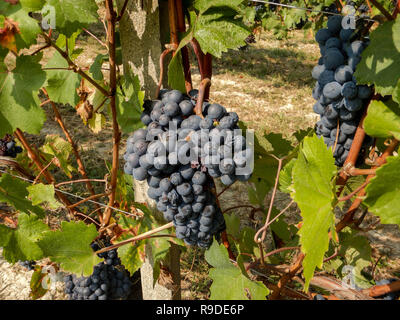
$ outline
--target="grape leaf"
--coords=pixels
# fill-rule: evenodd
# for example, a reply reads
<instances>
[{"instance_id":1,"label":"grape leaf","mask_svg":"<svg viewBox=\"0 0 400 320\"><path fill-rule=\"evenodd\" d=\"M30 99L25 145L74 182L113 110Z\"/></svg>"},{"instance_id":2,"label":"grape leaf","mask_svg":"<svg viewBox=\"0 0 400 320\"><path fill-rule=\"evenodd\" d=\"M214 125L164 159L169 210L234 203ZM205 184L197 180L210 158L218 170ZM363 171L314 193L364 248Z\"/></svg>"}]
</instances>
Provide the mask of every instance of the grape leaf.
<instances>
[{"instance_id":1,"label":"grape leaf","mask_svg":"<svg viewBox=\"0 0 400 320\"><path fill-rule=\"evenodd\" d=\"M22 180L11 177L9 174L3 174L0 178L0 200L7 203L12 206L17 210L27 213L33 213L39 216L43 218L44 212L40 207L33 205L31 201L27 199L28 194L27 189L30 185L29 183Z\"/></svg>"},{"instance_id":2,"label":"grape leaf","mask_svg":"<svg viewBox=\"0 0 400 320\"><path fill-rule=\"evenodd\" d=\"M279 182L280 186L279 190L285 193L290 193L290 187L292 184L292 172L296 159L291 159L283 168L280 173Z\"/></svg>"},{"instance_id":3,"label":"grape leaf","mask_svg":"<svg viewBox=\"0 0 400 320\"><path fill-rule=\"evenodd\" d=\"M205 54L209 53L216 57L220 58L223 52L227 52L230 49L236 49L246 44L244 40L250 33L249 28L243 24L243 22L235 18L238 13L238 11L234 9L226 7L219 7L217 8L212 8L203 13L198 16L193 27L193 35L198 41L202 50Z\"/></svg>"},{"instance_id":4,"label":"grape leaf","mask_svg":"<svg viewBox=\"0 0 400 320\"><path fill-rule=\"evenodd\" d=\"M16 22L18 27L19 32L15 35L17 50L30 47L30 45L34 44L37 36L41 31L37 21L29 16L29 10L24 10L20 3L13 5L8 3L0 7L0 14L5 16L9 19Z\"/></svg>"},{"instance_id":5,"label":"grape leaf","mask_svg":"<svg viewBox=\"0 0 400 320\"><path fill-rule=\"evenodd\" d=\"M372 178L369 184L367 185L366 190L367 195L364 204L368 207L370 212L380 217L381 223L388 224L396 224L400 225L400 217L398 210L400 203L400 156L387 157L387 163L376 170L376 176Z\"/></svg>"},{"instance_id":6,"label":"grape leaf","mask_svg":"<svg viewBox=\"0 0 400 320\"><path fill-rule=\"evenodd\" d=\"M175 54L171 60L168 67L168 83L171 88L179 90L182 92L186 92L184 71L183 66L182 58L181 49L188 44L193 38L193 25L191 25L188 31L184 34L182 39L180 42ZM194 11L190 11L190 18L192 22L196 19L196 15Z\"/></svg>"},{"instance_id":7,"label":"grape leaf","mask_svg":"<svg viewBox=\"0 0 400 320\"><path fill-rule=\"evenodd\" d=\"M32 201L33 206L34 205L38 205L44 203L48 203L49 207L52 209L56 209L62 206L55 198L55 193L54 186L52 185L47 185L40 183L38 184L32 185L27 188L29 192L29 197Z\"/></svg>"},{"instance_id":8,"label":"grape leaf","mask_svg":"<svg viewBox=\"0 0 400 320\"><path fill-rule=\"evenodd\" d=\"M268 133L270 134L264 135L264 137L268 142L271 146L272 148L273 149L269 152L273 154L277 157L282 158L283 156L287 156L293 149L292 143L288 140L287 140L280 134L272 133Z\"/></svg>"},{"instance_id":9,"label":"grape leaf","mask_svg":"<svg viewBox=\"0 0 400 320\"><path fill-rule=\"evenodd\" d=\"M57 103L70 104L71 106L75 106L78 103L79 99L76 89L80 86L81 76L71 70L46 70L47 77L46 89L51 100ZM45 68L68 68L68 64L64 58L56 51L53 56L47 64Z\"/></svg>"},{"instance_id":10,"label":"grape leaf","mask_svg":"<svg viewBox=\"0 0 400 320\"><path fill-rule=\"evenodd\" d=\"M341 239L340 243L341 247L339 253L339 255L344 257L346 261L346 265L350 265L354 267L353 272L355 282L359 287L366 288L370 287L369 283L362 274L362 270L367 266L371 265L371 247L368 239L357 231L353 230L349 228L345 228L340 235Z\"/></svg>"},{"instance_id":11,"label":"grape leaf","mask_svg":"<svg viewBox=\"0 0 400 320\"><path fill-rule=\"evenodd\" d=\"M68 177L72 178L72 172L76 170L69 162L69 158L72 151L72 146L65 140L59 136L54 134L46 135L45 141L43 145L39 150L43 151L47 161L50 162L54 157L57 161L52 162L63 170Z\"/></svg>"},{"instance_id":12,"label":"grape leaf","mask_svg":"<svg viewBox=\"0 0 400 320\"><path fill-rule=\"evenodd\" d=\"M366 133L374 137L385 138L395 137L396 139L400 139L400 106L396 103L391 100L385 102L381 101L373 100L370 104L367 115L364 121L364 126Z\"/></svg>"},{"instance_id":13,"label":"grape leaf","mask_svg":"<svg viewBox=\"0 0 400 320\"><path fill-rule=\"evenodd\" d=\"M254 300L265 300L267 295L269 294L269 291L264 284L258 281L251 281L246 275L242 273L241 269L236 267L231 263L226 248L221 244L220 246L215 239L209 250L205 252L206 261L214 267L210 271L209 275L213 282L210 288L211 292L210 300L245 300L249 299ZM227 283L229 283L229 290L227 290Z\"/></svg>"},{"instance_id":14,"label":"grape leaf","mask_svg":"<svg viewBox=\"0 0 400 320\"><path fill-rule=\"evenodd\" d=\"M393 97L392 95L393 100L400 104L400 78L395 89L393 93Z\"/></svg>"},{"instance_id":15,"label":"grape leaf","mask_svg":"<svg viewBox=\"0 0 400 320\"><path fill-rule=\"evenodd\" d=\"M88 121L88 127L96 134L100 132L105 125L106 124L106 120L105 116L101 113L95 113Z\"/></svg>"},{"instance_id":16,"label":"grape leaf","mask_svg":"<svg viewBox=\"0 0 400 320\"><path fill-rule=\"evenodd\" d=\"M46 233L44 237L38 241L38 246L42 249L44 256L48 257L53 261L59 263L62 269L75 274L78 276L89 276L93 271L94 266L102 261L96 254L95 254L90 245L97 236L98 234L96 228L93 224L87 225L83 222L69 222L63 221L61 224L61 230Z\"/></svg>"},{"instance_id":17,"label":"grape leaf","mask_svg":"<svg viewBox=\"0 0 400 320\"><path fill-rule=\"evenodd\" d=\"M391 95L393 94L398 82L398 77L392 75L400 74L400 16L394 21L388 21L382 24L370 34L370 43L362 54L362 59L356 69L355 76L358 82L364 84L375 85L375 91L383 95Z\"/></svg>"},{"instance_id":18,"label":"grape leaf","mask_svg":"<svg viewBox=\"0 0 400 320\"><path fill-rule=\"evenodd\" d=\"M100 54L98 54L95 59L89 70L92 75L93 79L99 81L103 80L104 77L102 71L102 66L105 61L108 61L108 55Z\"/></svg>"},{"instance_id":19,"label":"grape leaf","mask_svg":"<svg viewBox=\"0 0 400 320\"><path fill-rule=\"evenodd\" d=\"M239 5L244 1L242 0L232 0L228 1L224 0L216 0L212 1L206 0L196 0L193 5L196 9L200 11L200 13L203 13L212 7L231 7L237 9Z\"/></svg>"},{"instance_id":20,"label":"grape leaf","mask_svg":"<svg viewBox=\"0 0 400 320\"><path fill-rule=\"evenodd\" d=\"M98 7L96 4L95 0L87 0L83 1L79 0L47 0L47 4L55 9L56 25L58 31L64 34L69 37L75 32L80 29L86 27L90 24L98 21L98 17L97 13Z\"/></svg>"},{"instance_id":21,"label":"grape leaf","mask_svg":"<svg viewBox=\"0 0 400 320\"><path fill-rule=\"evenodd\" d=\"M145 259L145 241L141 241L137 243L130 243L122 246L117 249L119 258L120 258L122 264L130 273L132 275L141 267ZM129 230L135 230L140 224L140 220L138 220L121 215L118 214L117 216L119 220L119 226L124 229ZM128 233L124 234L117 239L118 242L132 238L132 234Z\"/></svg>"},{"instance_id":22,"label":"grape leaf","mask_svg":"<svg viewBox=\"0 0 400 320\"><path fill-rule=\"evenodd\" d=\"M227 233L235 238L239 238L240 234L240 220L238 216L235 214L233 213L228 215L229 214L224 215L224 217L227 229L226 228Z\"/></svg>"},{"instance_id":23,"label":"grape leaf","mask_svg":"<svg viewBox=\"0 0 400 320\"><path fill-rule=\"evenodd\" d=\"M14 70L9 71L5 68L4 64L0 65L1 72L0 73L0 137L8 133L13 132L18 128L30 134L39 134L45 120L45 114L43 110L40 106L40 102L37 95L39 90L45 82L46 78L45 72L41 70L41 66L37 61L37 57L25 56L21 56L16 58L16 66Z\"/></svg>"},{"instance_id":24,"label":"grape leaf","mask_svg":"<svg viewBox=\"0 0 400 320\"><path fill-rule=\"evenodd\" d=\"M45 4L45 0L19 0L19 2L24 10L28 11L29 12L33 12L41 10L44 4Z\"/></svg>"},{"instance_id":25,"label":"grape leaf","mask_svg":"<svg viewBox=\"0 0 400 320\"><path fill-rule=\"evenodd\" d=\"M303 262L305 281L305 290L307 290L315 269L322 266L324 255L329 246L329 238L328 231L334 224L333 204L335 199L335 185L333 180L337 171L331 149L326 147L323 140L318 138L314 135L313 137L306 137L303 142L300 148L298 158L294 164L292 173L293 173L292 197L297 203L300 209L303 220L303 224L299 232L302 252L306 255Z\"/></svg>"},{"instance_id":26,"label":"grape leaf","mask_svg":"<svg viewBox=\"0 0 400 320\"><path fill-rule=\"evenodd\" d=\"M43 253L41 249L38 245L37 241L43 237L49 229L47 225L40 221L36 215L28 215L24 213L21 213L18 218L18 225L17 229L13 229L10 233L7 243L3 245L3 255L6 260L11 263L15 263L19 261L36 260L43 258Z\"/></svg>"},{"instance_id":27,"label":"grape leaf","mask_svg":"<svg viewBox=\"0 0 400 320\"><path fill-rule=\"evenodd\" d=\"M67 45L65 44L68 44L68 53L71 60L75 60L78 55L82 52L81 48L75 48L76 44L76 40L79 35L81 34L82 30L80 30L80 29L75 32L69 37L65 36L64 34L60 34L57 39L55 44L63 50L67 50Z\"/></svg>"},{"instance_id":28,"label":"grape leaf","mask_svg":"<svg viewBox=\"0 0 400 320\"><path fill-rule=\"evenodd\" d=\"M143 126L142 122L140 120L141 113L144 100L144 91L140 91L140 83L137 76L131 77L130 75L124 85L124 94L119 90L117 94L116 100L117 110L117 118L122 131L126 133L130 133Z\"/></svg>"}]
</instances>

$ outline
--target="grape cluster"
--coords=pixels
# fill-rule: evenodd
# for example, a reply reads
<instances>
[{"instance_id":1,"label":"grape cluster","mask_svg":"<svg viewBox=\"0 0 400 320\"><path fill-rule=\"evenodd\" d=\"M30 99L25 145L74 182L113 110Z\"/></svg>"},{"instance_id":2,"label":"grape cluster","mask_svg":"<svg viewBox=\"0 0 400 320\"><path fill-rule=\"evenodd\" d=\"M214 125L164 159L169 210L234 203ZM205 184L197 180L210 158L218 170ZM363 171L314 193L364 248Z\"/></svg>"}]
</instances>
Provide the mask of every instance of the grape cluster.
<instances>
[{"instance_id":1,"label":"grape cluster","mask_svg":"<svg viewBox=\"0 0 400 320\"><path fill-rule=\"evenodd\" d=\"M147 180L149 186L148 196L156 201L158 210L163 212L165 220L174 222L177 237L184 240L187 245L197 245L202 248L207 248L211 245L213 235L217 235L225 229L225 222L221 212L216 203L216 198L213 192L213 178L221 178L221 182L226 185L232 185L236 180L247 181L251 175L251 169L249 165L252 159L253 151L247 147L246 140L241 134L238 124L239 119L237 114L233 112L227 112L223 106L216 104L203 103L201 116L194 114L195 100L198 94L198 90L191 90L188 97L177 90L161 90L159 100L146 101L141 119L147 127L136 131L127 139L127 148L124 157L126 161L124 168L126 174L131 174L135 179L140 181Z\"/></svg>"},{"instance_id":2,"label":"grape cluster","mask_svg":"<svg viewBox=\"0 0 400 320\"><path fill-rule=\"evenodd\" d=\"M5 156L14 158L18 155L17 154L22 152L22 148L20 146L16 146L16 144L15 142L10 135L6 135L3 139L0 139L0 156Z\"/></svg>"},{"instance_id":3,"label":"grape cluster","mask_svg":"<svg viewBox=\"0 0 400 320\"><path fill-rule=\"evenodd\" d=\"M74 275L68 275L64 278L65 286L65 291L69 296L70 300L100 300L125 299L130 295L132 284L126 272L121 265L121 261L118 257L116 249L97 254L99 257L104 258L104 262L99 263L95 266L92 274L88 277L77 277ZM91 245L94 251L100 250L101 248L96 242Z\"/></svg>"},{"instance_id":4,"label":"grape cluster","mask_svg":"<svg viewBox=\"0 0 400 320\"><path fill-rule=\"evenodd\" d=\"M313 92L313 96L316 102L313 107L314 112L320 115L320 119L316 124L316 132L318 136L322 136L327 146L334 148L334 155L337 166L342 166L348 155L362 113L368 102L372 94L372 89L364 85L358 85L354 73L357 65L361 60L361 53L368 46L368 41L364 39L357 39L357 35L354 29L346 29L342 27L342 16L331 16L328 20L327 27L319 30L316 34L316 40L319 44L322 57L320 59L318 65L313 68L312 73L312 77L317 81ZM366 144L370 143L367 138Z\"/></svg>"},{"instance_id":5,"label":"grape cluster","mask_svg":"<svg viewBox=\"0 0 400 320\"><path fill-rule=\"evenodd\" d=\"M23 267L27 269L29 271L30 271L34 270L35 264L36 266L36 261L30 260L26 260L28 261L20 261L19 264Z\"/></svg>"}]
</instances>

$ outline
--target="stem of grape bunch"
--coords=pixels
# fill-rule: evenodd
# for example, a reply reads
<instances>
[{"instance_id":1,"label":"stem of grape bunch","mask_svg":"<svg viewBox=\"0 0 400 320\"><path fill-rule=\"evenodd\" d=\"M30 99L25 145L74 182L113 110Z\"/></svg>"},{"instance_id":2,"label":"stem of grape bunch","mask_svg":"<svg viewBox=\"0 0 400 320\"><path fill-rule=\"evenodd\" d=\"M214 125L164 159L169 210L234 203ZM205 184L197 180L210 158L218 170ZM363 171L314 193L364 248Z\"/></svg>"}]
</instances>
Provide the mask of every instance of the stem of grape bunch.
<instances>
[{"instance_id":1,"label":"stem of grape bunch","mask_svg":"<svg viewBox=\"0 0 400 320\"><path fill-rule=\"evenodd\" d=\"M106 0L106 9L107 31L107 39L109 52L110 78L110 107L112 116L113 138L113 150L112 163L110 187L111 191L109 197L109 208L105 209L103 220L103 225L107 226L110 222L112 211L110 207L114 206L116 194L119 162L119 144L121 135L117 118L116 102L117 82L116 52L116 40L115 27L117 19L112 0Z\"/></svg>"}]
</instances>

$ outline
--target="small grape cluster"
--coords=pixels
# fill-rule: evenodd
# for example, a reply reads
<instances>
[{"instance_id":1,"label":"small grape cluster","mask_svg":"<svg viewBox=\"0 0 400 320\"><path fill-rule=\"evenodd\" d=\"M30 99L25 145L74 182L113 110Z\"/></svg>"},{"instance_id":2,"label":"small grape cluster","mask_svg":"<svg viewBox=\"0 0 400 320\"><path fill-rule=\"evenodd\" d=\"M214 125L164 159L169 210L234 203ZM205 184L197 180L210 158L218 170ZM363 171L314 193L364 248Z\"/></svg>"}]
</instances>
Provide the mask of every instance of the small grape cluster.
<instances>
[{"instance_id":1,"label":"small grape cluster","mask_svg":"<svg viewBox=\"0 0 400 320\"><path fill-rule=\"evenodd\" d=\"M355 30L350 28L346 29L342 27L342 16L331 16L328 20L327 27L319 30L316 34L316 40L319 44L322 57L312 71L312 77L317 81L312 93L316 102L313 107L314 112L320 115L320 119L316 124L316 132L318 136L322 136L327 146L332 147L337 166L342 166L348 155L362 113L372 94L372 89L365 85L358 85L354 74L357 65L361 60L361 54L368 44L368 39L358 39ZM370 139L366 139L365 146L370 143Z\"/></svg>"},{"instance_id":2,"label":"small grape cluster","mask_svg":"<svg viewBox=\"0 0 400 320\"><path fill-rule=\"evenodd\" d=\"M0 156L5 156L9 157L16 158L17 154L22 152L22 148L19 146L17 146L15 142L11 136L7 134L3 139L0 139Z\"/></svg>"},{"instance_id":3,"label":"small grape cluster","mask_svg":"<svg viewBox=\"0 0 400 320\"><path fill-rule=\"evenodd\" d=\"M25 268L29 271L30 271L34 270L36 263L36 261L32 260L28 260L26 261L20 261L19 264L20 265Z\"/></svg>"},{"instance_id":4,"label":"small grape cluster","mask_svg":"<svg viewBox=\"0 0 400 320\"><path fill-rule=\"evenodd\" d=\"M208 248L211 244L213 235L217 235L225 229L225 222L213 191L213 178L221 178L221 182L226 185L232 185L236 180L247 181L251 175L251 169L248 165L252 159L252 150L247 147L246 140L241 134L238 124L239 118L235 112L227 112L223 106L216 104L203 103L201 116L194 114L195 100L198 94L198 90L192 90L187 96L176 90L161 90L159 100L146 101L141 119L148 128L135 131L127 140L127 148L124 157L126 161L124 168L126 174L132 175L135 179L140 181L147 180L149 187L147 196L157 201L157 209L163 212L165 220L174 222L177 237L184 240L187 245L197 245L202 248Z\"/></svg>"},{"instance_id":5,"label":"small grape cluster","mask_svg":"<svg viewBox=\"0 0 400 320\"><path fill-rule=\"evenodd\" d=\"M104 262L99 263L95 266L92 274L88 277L77 277L74 275L68 275L64 278L65 286L65 291L69 296L70 300L100 300L125 299L130 295L132 284L128 275L121 265L121 262L115 249L98 254L99 257L104 258ZM96 242L91 245L94 251L100 250L101 248Z\"/></svg>"}]
</instances>

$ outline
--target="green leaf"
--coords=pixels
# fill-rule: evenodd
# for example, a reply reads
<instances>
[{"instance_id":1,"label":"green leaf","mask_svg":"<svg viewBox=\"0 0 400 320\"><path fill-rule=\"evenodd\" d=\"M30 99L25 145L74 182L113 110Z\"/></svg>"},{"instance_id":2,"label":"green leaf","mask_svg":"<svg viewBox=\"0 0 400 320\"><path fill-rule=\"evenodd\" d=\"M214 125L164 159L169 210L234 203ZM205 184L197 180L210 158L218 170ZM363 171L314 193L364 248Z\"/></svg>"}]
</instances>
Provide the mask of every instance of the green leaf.
<instances>
[{"instance_id":1,"label":"green leaf","mask_svg":"<svg viewBox=\"0 0 400 320\"><path fill-rule=\"evenodd\" d=\"M41 217L45 214L40 207L34 206L28 198L28 193L27 189L31 184L22 180L13 177L8 174L3 174L0 178L0 201L5 202L19 211L27 213L33 213Z\"/></svg>"},{"instance_id":2,"label":"green leaf","mask_svg":"<svg viewBox=\"0 0 400 320\"><path fill-rule=\"evenodd\" d=\"M13 132L18 128L30 134L39 134L45 120L45 114L43 110L40 106L40 102L37 96L40 88L44 85L46 78L45 72L41 70L41 65L37 62L37 58L29 56L21 56L16 58L16 66L14 70L10 72L6 70L4 65L0 65L1 70L0 77L0 137L8 133Z\"/></svg>"},{"instance_id":3,"label":"green leaf","mask_svg":"<svg viewBox=\"0 0 400 320\"><path fill-rule=\"evenodd\" d=\"M96 134L100 132L105 125L106 123L106 119L104 115L100 113L95 113L88 121L88 127Z\"/></svg>"},{"instance_id":4,"label":"green leaf","mask_svg":"<svg viewBox=\"0 0 400 320\"><path fill-rule=\"evenodd\" d=\"M18 228L11 231L7 244L3 246L3 255L6 260L11 263L15 263L19 261L36 260L43 258L43 253L37 242L49 229L47 225L40 221L36 215L28 215L24 213L21 213L18 218Z\"/></svg>"},{"instance_id":5,"label":"green leaf","mask_svg":"<svg viewBox=\"0 0 400 320\"><path fill-rule=\"evenodd\" d=\"M19 2L24 10L28 11L29 12L33 12L41 10L44 4L45 4L45 0L19 0Z\"/></svg>"},{"instance_id":6,"label":"green leaf","mask_svg":"<svg viewBox=\"0 0 400 320\"><path fill-rule=\"evenodd\" d=\"M180 42L175 54L171 60L168 67L168 83L171 88L178 90L182 92L186 92L184 71L183 66L182 58L181 49L188 44L193 38L193 29L192 24L189 29ZM191 10L190 15L191 22L196 19L196 14Z\"/></svg>"},{"instance_id":7,"label":"green leaf","mask_svg":"<svg viewBox=\"0 0 400 320\"><path fill-rule=\"evenodd\" d=\"M140 120L144 98L144 91L140 91L140 83L138 77L134 76L135 77L128 77L127 81L124 85L124 90L125 96L118 90L117 97L117 116L118 122L121 127L122 132L129 133L134 131L139 128L143 126L142 122Z\"/></svg>"},{"instance_id":8,"label":"green leaf","mask_svg":"<svg viewBox=\"0 0 400 320\"><path fill-rule=\"evenodd\" d=\"M119 258L120 258L122 264L130 273L132 275L141 267L145 259L145 247L146 241L142 241L133 244L131 243L122 246L117 249ZM149 227L146 219L142 225L140 220L130 218L123 215L118 214L117 216L120 227L127 230L131 229L135 230L139 226L145 227L146 232ZM117 239L118 242L132 238L132 234L128 233L123 235Z\"/></svg>"},{"instance_id":9,"label":"green leaf","mask_svg":"<svg viewBox=\"0 0 400 320\"><path fill-rule=\"evenodd\" d=\"M233 213L228 215L229 214L224 215L224 217L226 225L227 230L226 228L227 233L235 238L239 238L240 232L240 220L238 216L235 214Z\"/></svg>"},{"instance_id":10,"label":"green leaf","mask_svg":"<svg viewBox=\"0 0 400 320\"><path fill-rule=\"evenodd\" d=\"M335 198L335 185L333 181L337 171L331 149L326 147L323 140L318 138L314 135L313 137L306 137L301 146L298 157L293 167L293 183L291 196L297 203L300 209L303 220L303 224L299 232L302 252L306 255L303 262L305 281L305 290L307 290L316 267L322 267L324 255L329 246L329 238L328 231L334 224L334 219L333 206Z\"/></svg>"},{"instance_id":11,"label":"green leaf","mask_svg":"<svg viewBox=\"0 0 400 320\"><path fill-rule=\"evenodd\" d=\"M71 70L47 70L46 72L48 77L46 85L46 89L51 100L57 103L70 104L71 106L75 106L78 103L79 99L76 89L80 86L81 76ZM47 64L45 68L68 68L68 64L64 58L56 51L53 56Z\"/></svg>"},{"instance_id":12,"label":"green leaf","mask_svg":"<svg viewBox=\"0 0 400 320\"><path fill-rule=\"evenodd\" d=\"M196 0L193 5L194 7L202 13L206 11L212 7L231 7L237 9L239 5L244 1L242 0L228 0L230 1L224 0L215 0L211 1L207 0Z\"/></svg>"},{"instance_id":13,"label":"green leaf","mask_svg":"<svg viewBox=\"0 0 400 320\"><path fill-rule=\"evenodd\" d=\"M27 188L29 192L29 197L32 201L33 206L34 205L38 205L44 203L48 203L48 204L51 209L56 209L63 205L55 199L55 193L54 186L52 185L45 185L41 183L38 184L32 185Z\"/></svg>"},{"instance_id":14,"label":"green leaf","mask_svg":"<svg viewBox=\"0 0 400 320\"><path fill-rule=\"evenodd\" d=\"M100 81L103 80L104 77L101 69L104 62L108 60L108 55L100 54L98 54L95 59L89 70L92 75L94 80Z\"/></svg>"},{"instance_id":15,"label":"green leaf","mask_svg":"<svg viewBox=\"0 0 400 320\"><path fill-rule=\"evenodd\" d=\"M131 244L125 245L118 248L118 255L121 260L122 265L127 269L132 276L137 270L139 270L143 263L145 258L145 243L142 241L135 245Z\"/></svg>"},{"instance_id":16,"label":"green leaf","mask_svg":"<svg viewBox=\"0 0 400 320\"><path fill-rule=\"evenodd\" d=\"M376 170L376 175L366 187L367 196L363 203L368 206L370 212L380 217L381 223L386 224L396 224L400 225L400 216L398 210L400 203L400 156L386 158L388 162Z\"/></svg>"},{"instance_id":17,"label":"green leaf","mask_svg":"<svg viewBox=\"0 0 400 320\"><path fill-rule=\"evenodd\" d=\"M394 21L388 21L382 24L370 34L370 43L362 54L362 59L358 66L355 73L358 83L373 85L375 85L375 91L383 95L391 95L393 94L398 82L398 77L394 76L400 73L400 16Z\"/></svg>"},{"instance_id":18,"label":"green leaf","mask_svg":"<svg viewBox=\"0 0 400 320\"><path fill-rule=\"evenodd\" d=\"M48 232L38 243L44 254L44 256L49 257L53 262L60 263L61 268L66 271L73 273L79 276L89 276L93 271L94 266L102 261L102 260L95 254L90 245L97 236L98 234L94 224L87 225L83 222L69 222L63 221L61 224L61 230L57 231Z\"/></svg>"},{"instance_id":19,"label":"green leaf","mask_svg":"<svg viewBox=\"0 0 400 320\"><path fill-rule=\"evenodd\" d=\"M203 52L212 54L214 56L220 58L223 52L227 52L230 49L236 49L246 44L244 40L250 33L249 28L244 25L243 22L235 18L238 13L238 11L228 7L221 7L219 8L209 9L204 13L199 15L193 28L193 35L198 41Z\"/></svg>"},{"instance_id":20,"label":"green leaf","mask_svg":"<svg viewBox=\"0 0 400 320\"><path fill-rule=\"evenodd\" d=\"M168 68L168 83L171 88L174 89L178 90L182 92L186 92L184 73L182 58L181 51L180 51L175 54L175 55L171 60L169 65Z\"/></svg>"},{"instance_id":21,"label":"green leaf","mask_svg":"<svg viewBox=\"0 0 400 320\"><path fill-rule=\"evenodd\" d=\"M37 21L29 16L29 11L22 7L20 3L13 5L8 3L0 7L0 14L5 16L14 21L17 22L18 28L20 32L15 35L17 50L29 47L36 42L36 37L41 31Z\"/></svg>"},{"instance_id":22,"label":"green leaf","mask_svg":"<svg viewBox=\"0 0 400 320\"><path fill-rule=\"evenodd\" d=\"M68 42L68 50L69 56L73 61L81 53L80 49L75 49L76 41L77 37L81 34L82 30L81 31L80 29L75 32L69 37L65 36L64 34L60 34L57 39L56 44L59 47L64 50L66 50L67 46L66 45Z\"/></svg>"},{"instance_id":23,"label":"green leaf","mask_svg":"<svg viewBox=\"0 0 400 320\"><path fill-rule=\"evenodd\" d=\"M284 138L283 138L282 134L270 133L266 135L264 135L265 140L266 138L268 142L271 145L272 149L270 153L275 155L277 157L281 158L289 154L293 149L292 143Z\"/></svg>"},{"instance_id":24,"label":"green leaf","mask_svg":"<svg viewBox=\"0 0 400 320\"><path fill-rule=\"evenodd\" d=\"M291 192L290 188L292 185L292 174L293 168L295 164L296 159L291 159L283 168L280 173L279 181L280 187L280 191L281 191L285 193L289 193Z\"/></svg>"},{"instance_id":25,"label":"green leaf","mask_svg":"<svg viewBox=\"0 0 400 320\"><path fill-rule=\"evenodd\" d=\"M39 149L45 153L46 159L49 163L55 157L57 160L56 164L61 168L68 177L72 178L72 172L76 170L69 162L69 158L72 152L72 146L65 140L59 136L51 134L46 136L43 146Z\"/></svg>"},{"instance_id":26,"label":"green leaf","mask_svg":"<svg viewBox=\"0 0 400 320\"><path fill-rule=\"evenodd\" d=\"M250 280L247 276L243 274L240 268L236 268L230 261L226 248L222 244L218 246L218 242L215 239L210 249L205 252L205 257L207 262L215 268L211 269L209 274L213 282L210 288L211 292L210 300L245 300L249 299L254 300L265 300L269 292L265 285L260 282ZM227 290L227 284L229 284L229 290Z\"/></svg>"},{"instance_id":27,"label":"green leaf","mask_svg":"<svg viewBox=\"0 0 400 320\"><path fill-rule=\"evenodd\" d=\"M4 225L0 224L0 247L3 247L7 245L9 241L13 231L14 230Z\"/></svg>"},{"instance_id":28,"label":"green leaf","mask_svg":"<svg viewBox=\"0 0 400 320\"><path fill-rule=\"evenodd\" d=\"M94 23L98 21L98 17L97 12L98 7L96 4L95 0L87 0L83 1L79 0L47 0L47 4L55 9L56 23L57 31L62 33L69 37L70 36L79 29L87 27L89 24Z\"/></svg>"},{"instance_id":29,"label":"green leaf","mask_svg":"<svg viewBox=\"0 0 400 320\"><path fill-rule=\"evenodd\" d=\"M366 133L374 137L385 138L395 137L396 139L400 139L400 106L396 103L391 100L385 102L381 101L373 100L370 104L367 115L364 122L364 126Z\"/></svg>"},{"instance_id":30,"label":"green leaf","mask_svg":"<svg viewBox=\"0 0 400 320\"><path fill-rule=\"evenodd\" d=\"M355 282L359 287L366 288L370 287L369 283L362 274L362 270L366 267L371 266L371 247L368 239L357 231L353 230L349 228L346 228L340 233L341 239L340 243L341 247L339 254L344 257L346 261L346 265L350 265L354 267L353 272Z\"/></svg>"}]
</instances>

